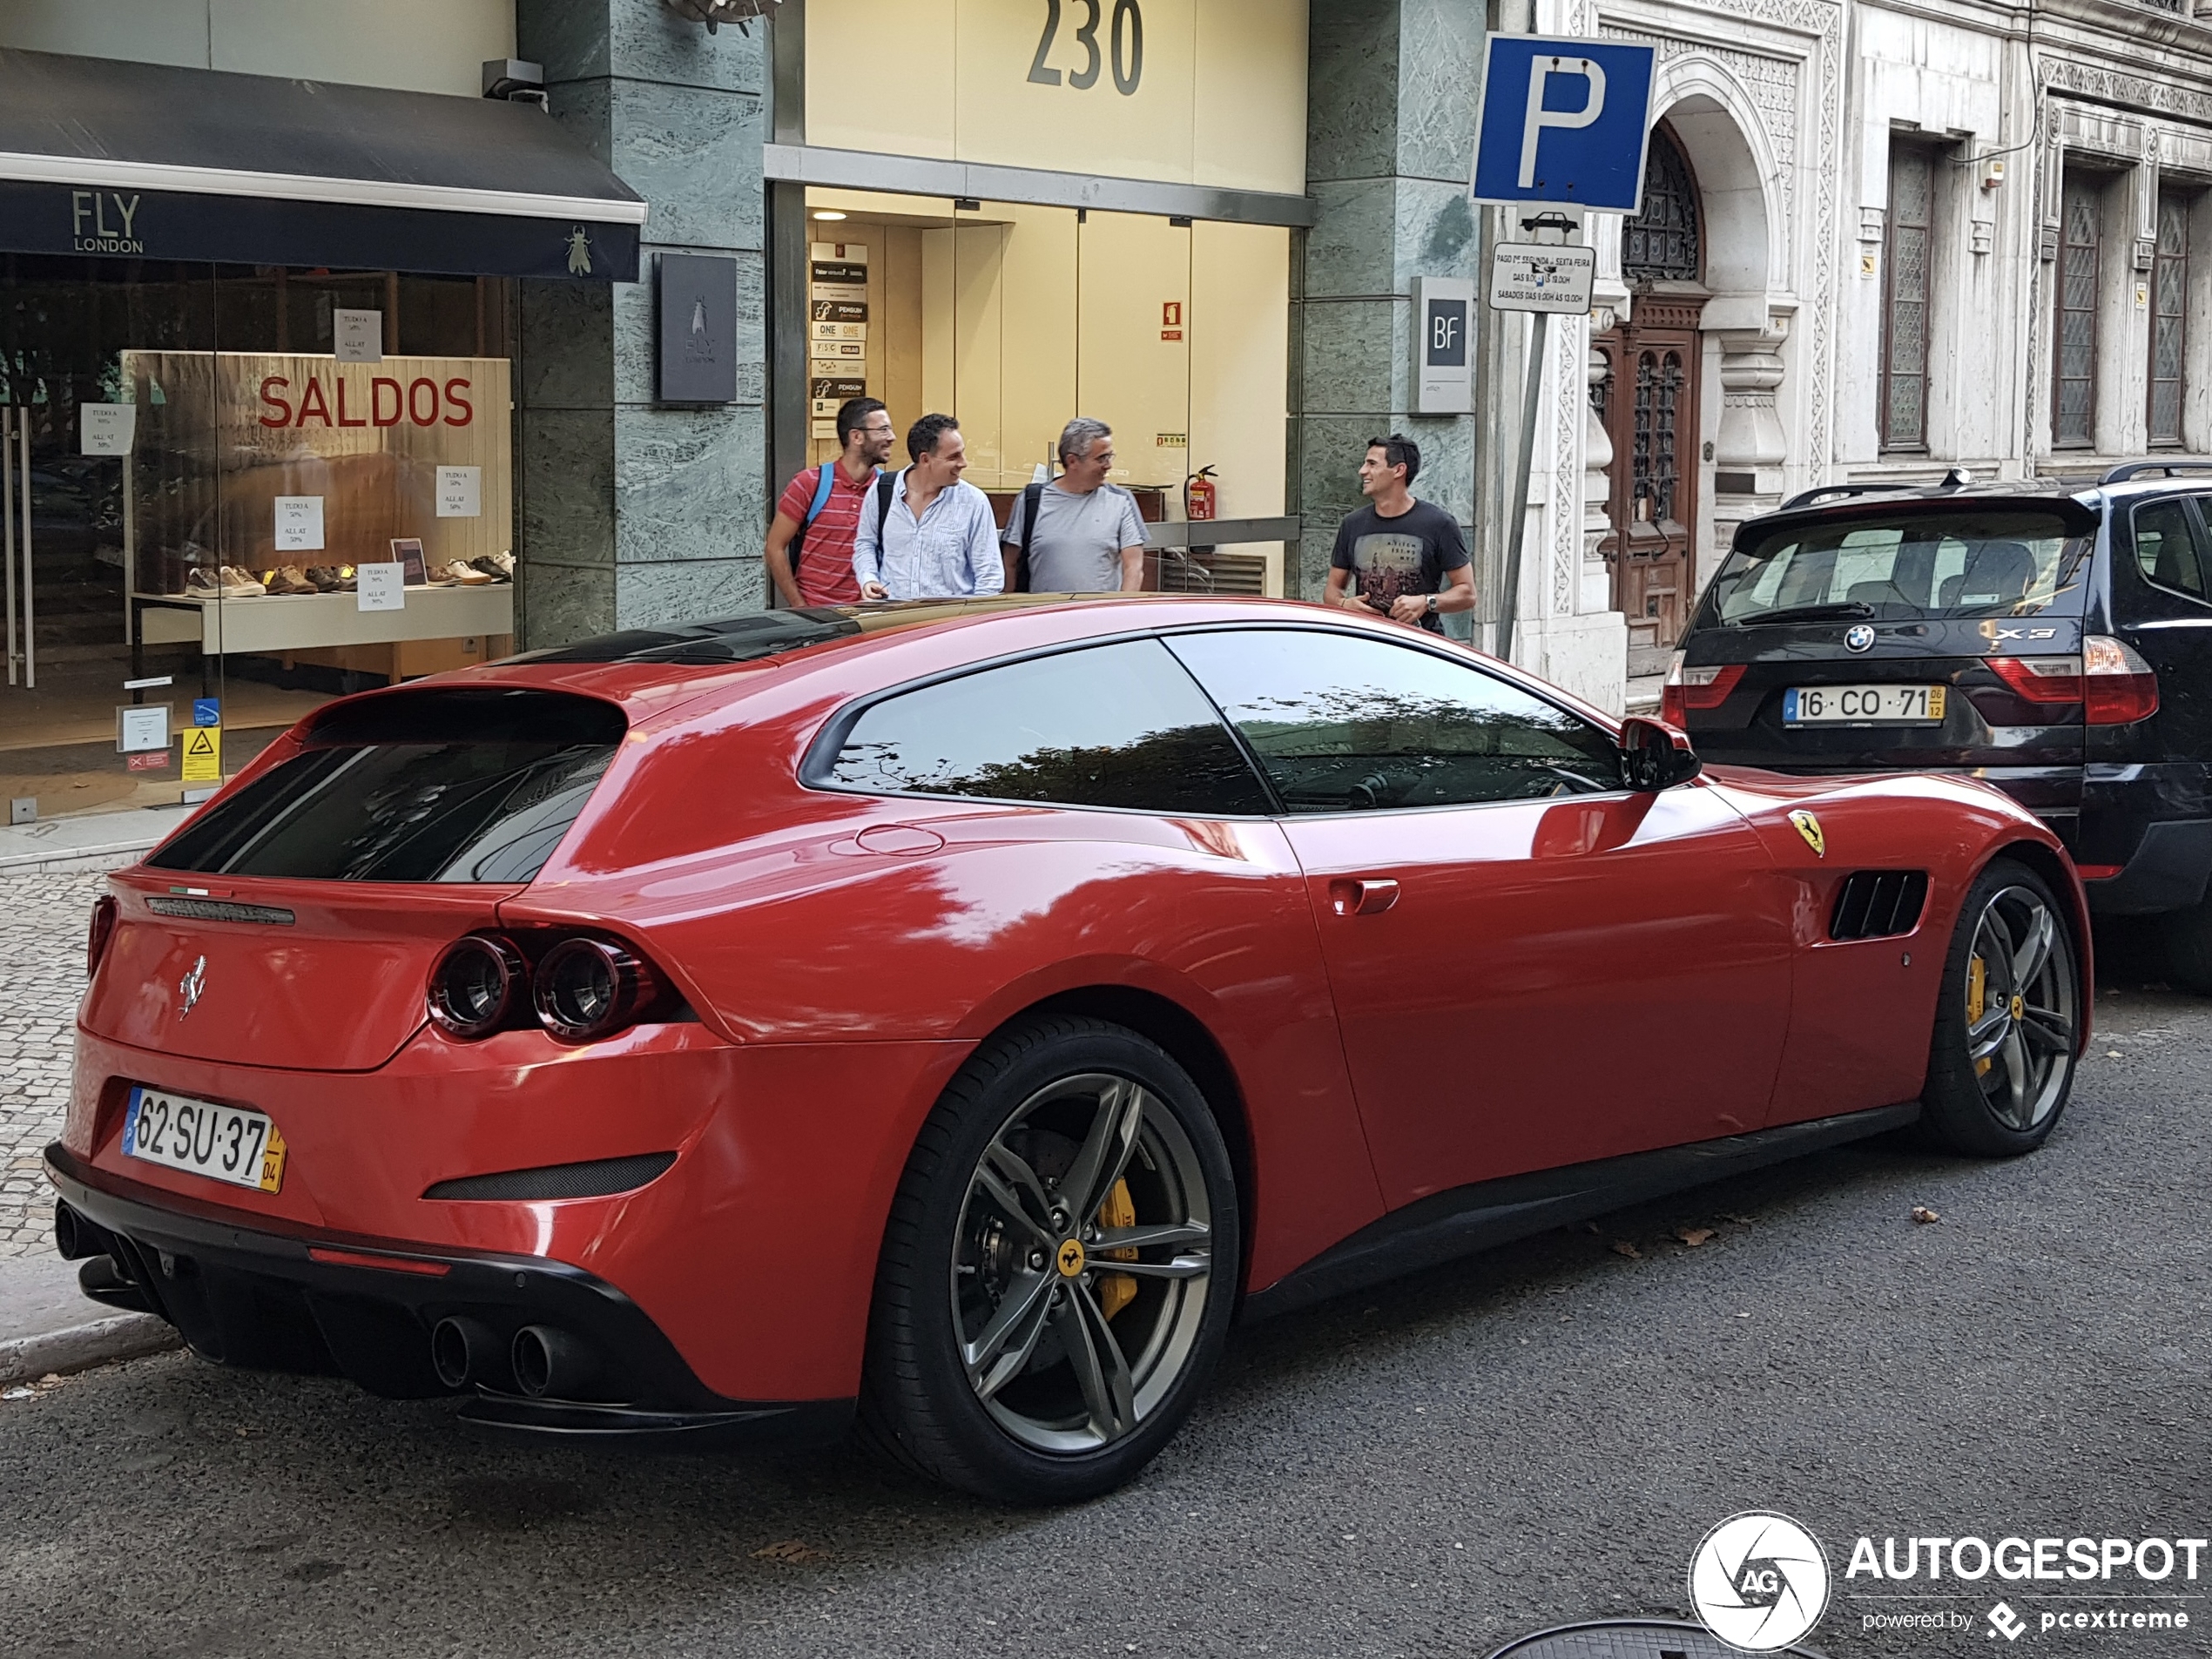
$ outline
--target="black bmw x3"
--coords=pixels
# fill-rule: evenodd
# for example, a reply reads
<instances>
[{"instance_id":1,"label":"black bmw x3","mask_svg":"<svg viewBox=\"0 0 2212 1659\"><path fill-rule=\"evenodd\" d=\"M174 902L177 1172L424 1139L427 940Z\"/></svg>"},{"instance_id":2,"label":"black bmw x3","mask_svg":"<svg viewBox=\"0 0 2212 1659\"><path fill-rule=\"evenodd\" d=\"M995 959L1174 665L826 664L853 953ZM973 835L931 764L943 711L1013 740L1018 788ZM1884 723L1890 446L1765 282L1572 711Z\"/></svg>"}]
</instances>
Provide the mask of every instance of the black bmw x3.
<instances>
[{"instance_id":1,"label":"black bmw x3","mask_svg":"<svg viewBox=\"0 0 2212 1659\"><path fill-rule=\"evenodd\" d=\"M2148 461L2115 467L2094 482L2036 481L1912 488L1841 486L1806 492L1738 529L1731 551L1702 596L1669 667L1661 707L1709 759L1798 773L1917 770L1961 772L1993 783L2048 821L2072 852L2098 915L2159 916L2174 979L2202 994L2212 988L2212 468Z\"/></svg>"}]
</instances>

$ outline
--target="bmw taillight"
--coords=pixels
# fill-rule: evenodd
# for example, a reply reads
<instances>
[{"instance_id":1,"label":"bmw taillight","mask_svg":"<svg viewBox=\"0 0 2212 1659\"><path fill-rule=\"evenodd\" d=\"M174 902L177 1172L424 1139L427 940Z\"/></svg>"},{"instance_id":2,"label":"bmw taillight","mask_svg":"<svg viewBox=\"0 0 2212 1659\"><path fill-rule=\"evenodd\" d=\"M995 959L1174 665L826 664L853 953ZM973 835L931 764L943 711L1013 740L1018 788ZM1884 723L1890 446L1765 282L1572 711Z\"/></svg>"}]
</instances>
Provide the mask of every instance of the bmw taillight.
<instances>
[{"instance_id":1,"label":"bmw taillight","mask_svg":"<svg viewBox=\"0 0 2212 1659\"><path fill-rule=\"evenodd\" d=\"M113 936L118 916L118 900L112 895L104 895L96 900L91 917L86 949L86 973L88 980L96 974Z\"/></svg>"},{"instance_id":2,"label":"bmw taillight","mask_svg":"<svg viewBox=\"0 0 2212 1659\"><path fill-rule=\"evenodd\" d=\"M642 960L618 944L598 937L570 937L554 946L537 962L534 975L534 1003L540 1023L556 1038L573 1042L594 1042L632 1023L658 1000L658 989L653 972Z\"/></svg>"},{"instance_id":3,"label":"bmw taillight","mask_svg":"<svg viewBox=\"0 0 2212 1659\"><path fill-rule=\"evenodd\" d=\"M1745 672L1745 664L1688 666L1684 661L1684 653L1678 651L1672 655L1662 686L1660 712L1662 718L1678 727L1685 726L1688 711L1717 708L1724 704Z\"/></svg>"},{"instance_id":4,"label":"bmw taillight","mask_svg":"<svg viewBox=\"0 0 2212 1659\"><path fill-rule=\"evenodd\" d=\"M430 1017L450 1035L468 1041L484 1036L506 1026L527 995L529 980L529 964L512 941L497 934L470 934L449 946L434 968L427 991Z\"/></svg>"},{"instance_id":5,"label":"bmw taillight","mask_svg":"<svg viewBox=\"0 0 2212 1659\"><path fill-rule=\"evenodd\" d=\"M2077 703L2082 700L2082 660L2078 657L2067 655L2028 658L1993 657L1986 659L1986 665L2016 697L2026 703L2048 706Z\"/></svg>"},{"instance_id":6,"label":"bmw taillight","mask_svg":"<svg viewBox=\"0 0 2212 1659\"><path fill-rule=\"evenodd\" d=\"M2156 675L2148 663L2124 642L2109 637L2090 636L2085 638L2082 664L2087 724L2101 725L2129 724L2149 718L2160 707Z\"/></svg>"}]
</instances>

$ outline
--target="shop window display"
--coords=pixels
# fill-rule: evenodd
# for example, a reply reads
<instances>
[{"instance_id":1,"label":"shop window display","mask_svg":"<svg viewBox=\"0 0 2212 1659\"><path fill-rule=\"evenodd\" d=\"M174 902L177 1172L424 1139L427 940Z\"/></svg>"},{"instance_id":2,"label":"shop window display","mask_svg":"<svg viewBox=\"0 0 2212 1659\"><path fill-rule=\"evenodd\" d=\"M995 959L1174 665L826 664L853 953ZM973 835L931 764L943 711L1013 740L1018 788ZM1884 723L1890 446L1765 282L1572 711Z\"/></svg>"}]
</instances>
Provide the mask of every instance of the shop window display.
<instances>
[{"instance_id":1,"label":"shop window display","mask_svg":"<svg viewBox=\"0 0 2212 1659\"><path fill-rule=\"evenodd\" d=\"M509 389L510 283L493 280L9 255L0 260L0 407L8 431L8 676L0 691L0 775L16 820L179 800L235 772L293 720L332 694L501 656L511 648L514 582ZM191 765L187 749L196 717L219 764ZM125 707L138 745L124 752Z\"/></svg>"}]
</instances>

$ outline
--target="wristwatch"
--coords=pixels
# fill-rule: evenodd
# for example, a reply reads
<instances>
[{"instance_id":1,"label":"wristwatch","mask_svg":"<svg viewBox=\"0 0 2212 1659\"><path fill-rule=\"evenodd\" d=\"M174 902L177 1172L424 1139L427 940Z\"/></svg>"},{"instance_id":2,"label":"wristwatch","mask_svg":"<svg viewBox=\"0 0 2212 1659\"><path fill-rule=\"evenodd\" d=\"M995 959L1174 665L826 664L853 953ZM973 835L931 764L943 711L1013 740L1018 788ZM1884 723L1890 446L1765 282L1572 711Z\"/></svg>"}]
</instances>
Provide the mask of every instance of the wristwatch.
<instances>
[{"instance_id":1,"label":"wristwatch","mask_svg":"<svg viewBox=\"0 0 2212 1659\"><path fill-rule=\"evenodd\" d=\"M1438 614L1438 594L1433 592L1427 596L1426 606L1426 614L1432 616Z\"/></svg>"}]
</instances>

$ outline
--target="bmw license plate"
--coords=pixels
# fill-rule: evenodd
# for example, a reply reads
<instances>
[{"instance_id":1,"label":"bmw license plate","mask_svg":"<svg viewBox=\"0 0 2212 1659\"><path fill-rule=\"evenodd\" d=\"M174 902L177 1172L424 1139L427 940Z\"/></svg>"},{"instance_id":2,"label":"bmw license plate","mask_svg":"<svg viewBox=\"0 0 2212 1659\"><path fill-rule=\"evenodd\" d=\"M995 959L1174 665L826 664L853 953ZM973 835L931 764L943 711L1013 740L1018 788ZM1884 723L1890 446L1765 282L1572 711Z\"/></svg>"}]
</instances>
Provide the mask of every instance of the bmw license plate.
<instances>
[{"instance_id":1,"label":"bmw license plate","mask_svg":"<svg viewBox=\"0 0 2212 1659\"><path fill-rule=\"evenodd\" d=\"M1783 718L1785 725L1939 725L1945 718L1947 687L1941 685L1869 685L1791 688L1784 691Z\"/></svg>"},{"instance_id":2,"label":"bmw license plate","mask_svg":"<svg viewBox=\"0 0 2212 1659\"><path fill-rule=\"evenodd\" d=\"M272 1193L280 1190L287 1148L270 1117L257 1111L219 1104L136 1085L131 1091L123 1136L124 1155L234 1185Z\"/></svg>"}]
</instances>

